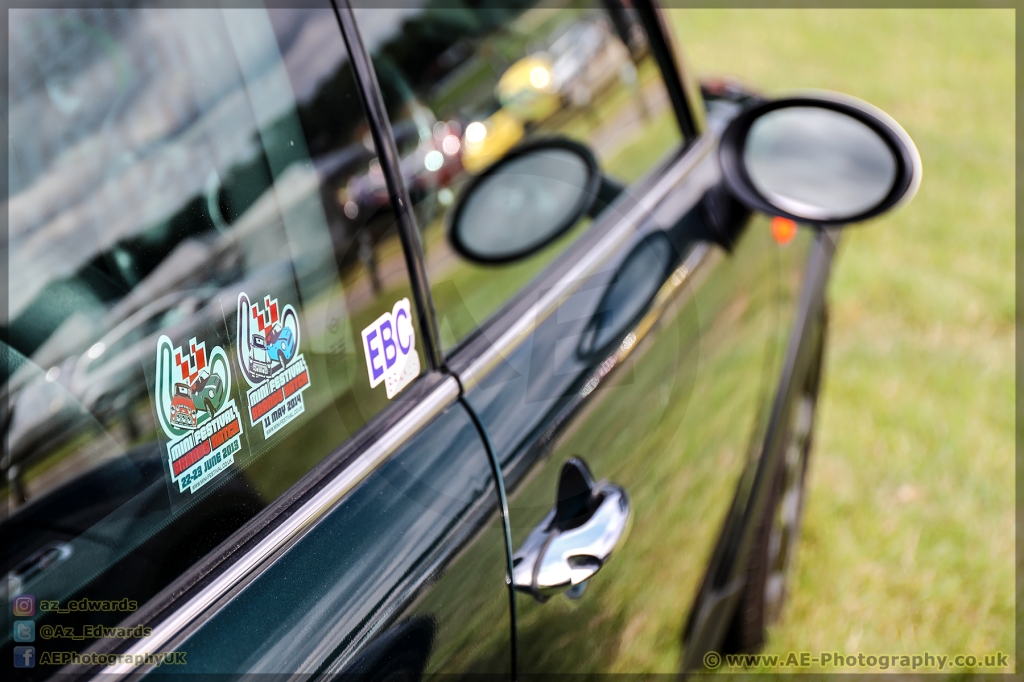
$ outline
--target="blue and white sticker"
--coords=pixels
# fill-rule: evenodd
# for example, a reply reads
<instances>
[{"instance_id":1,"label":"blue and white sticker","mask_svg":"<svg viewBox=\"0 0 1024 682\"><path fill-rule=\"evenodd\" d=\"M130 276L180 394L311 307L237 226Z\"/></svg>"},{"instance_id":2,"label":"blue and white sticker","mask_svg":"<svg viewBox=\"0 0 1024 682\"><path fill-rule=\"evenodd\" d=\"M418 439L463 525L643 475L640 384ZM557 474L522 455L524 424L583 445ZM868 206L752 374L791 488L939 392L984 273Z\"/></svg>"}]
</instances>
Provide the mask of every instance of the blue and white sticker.
<instances>
[{"instance_id":1,"label":"blue and white sticker","mask_svg":"<svg viewBox=\"0 0 1024 682\"><path fill-rule=\"evenodd\" d=\"M303 393L310 385L309 371L303 354L298 352L300 345L300 330L297 313L290 303L281 307L276 298L264 295L263 306L250 300L245 292L240 292L238 298L237 356L243 376L250 387L246 395L251 426L262 424L265 440L304 413Z\"/></svg>"},{"instance_id":2,"label":"blue and white sticker","mask_svg":"<svg viewBox=\"0 0 1024 682\"><path fill-rule=\"evenodd\" d=\"M404 298L396 302L391 312L386 312L361 332L370 386L374 388L384 382L388 399L393 398L420 374L420 362L415 346L415 334L409 299Z\"/></svg>"}]
</instances>

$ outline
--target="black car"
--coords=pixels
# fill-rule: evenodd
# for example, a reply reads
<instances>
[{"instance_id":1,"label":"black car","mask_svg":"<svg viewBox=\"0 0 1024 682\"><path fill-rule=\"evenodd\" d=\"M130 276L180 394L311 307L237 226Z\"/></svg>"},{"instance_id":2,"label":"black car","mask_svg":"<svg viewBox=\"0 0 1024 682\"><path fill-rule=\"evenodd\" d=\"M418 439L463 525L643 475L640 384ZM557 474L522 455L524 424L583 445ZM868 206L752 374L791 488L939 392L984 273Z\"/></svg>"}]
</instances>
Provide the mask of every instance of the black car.
<instances>
[{"instance_id":1,"label":"black car","mask_svg":"<svg viewBox=\"0 0 1024 682\"><path fill-rule=\"evenodd\" d=\"M660 10L647 1L424 3L419 9L362 7L326 0L298 8L101 7L9 10L9 293L4 338L3 558L8 609L1 629L11 679L159 674L409 677L441 672L515 677L540 673L669 672L700 670L720 652L756 650L782 607L800 521L827 330L826 284L843 226L869 219L913 197L922 173L915 145L896 123L868 104L827 92L776 99L732 83L698 81L686 67ZM219 398L194 410L174 391L213 376ZM247 370L278 339L290 349L264 373Z\"/></svg>"}]
</instances>

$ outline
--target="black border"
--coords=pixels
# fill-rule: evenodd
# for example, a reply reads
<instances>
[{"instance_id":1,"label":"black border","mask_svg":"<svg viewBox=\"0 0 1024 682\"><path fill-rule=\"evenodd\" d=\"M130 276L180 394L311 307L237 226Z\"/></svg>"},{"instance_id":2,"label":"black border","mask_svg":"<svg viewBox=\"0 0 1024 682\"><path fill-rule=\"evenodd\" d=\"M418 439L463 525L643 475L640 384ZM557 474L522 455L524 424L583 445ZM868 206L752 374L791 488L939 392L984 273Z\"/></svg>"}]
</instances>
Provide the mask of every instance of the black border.
<instances>
[{"instance_id":1,"label":"black border","mask_svg":"<svg viewBox=\"0 0 1024 682\"><path fill-rule=\"evenodd\" d=\"M651 3L665 9L686 7L747 8L812 8L845 9L856 8L917 9L954 8L969 9L1024 8L1020 3L1003 0L930 0L842 0L833 4L814 0L728 0L719 4L703 0L664 0ZM1015 662L1019 661L1024 641L1024 618L1020 617L1020 598L1024 593L1024 542L1024 523L1024 478L1021 474L1024 469L1024 404L1016 404L1015 438L1016 484L1015 518L1016 596L1014 628L1016 632ZM1024 147L1021 143L1021 115L1024 105L1024 88L1020 86L1021 66L1024 62L1024 50L1019 37L1024 34L1024 16L1017 11L1014 21L1018 38L1016 48L1016 118L1015 165L1018 175L1024 170ZM1024 260L1024 249L1019 238L1024 227L1019 209L1015 218L1015 289L1018 301L1024 293ZM1024 350L1019 341L1019 332L1023 327L1019 311L1015 310L1015 326L1018 332L1015 342L1015 397L1024 385ZM96 0L42 0L36 4L29 0L16 0L5 8L81 6ZM349 0L349 5L355 7L399 8L419 4L414 0ZM181 0L168 3L175 7L208 7L217 6L213 0ZM0 182L8 189L7 148L0 151ZM267 0L266 6L309 6L310 0ZM0 237L6 250L9 236L8 216L6 210L0 218ZM6 90L8 79L8 54L6 48L0 56L0 76ZM859 680L868 677L868 673L824 673L831 677ZM0 11L0 30L5 48L7 37L7 11ZM2 263L4 292L9 294L12 284L9 278L9 263ZM760 679L762 675L755 673L729 673L728 678ZM982 679L1013 678L1012 674L977 674ZM1018 180L1015 184L1015 203L1019 208L1023 194ZM6 135L9 123L6 103L0 124ZM899 672L892 675L896 679L917 678L921 675ZM339 451L340 458L333 458L332 464L343 467L348 458ZM6 319L8 299L4 295L0 301L0 310ZM626 678L625 674L596 676L613 680ZM253 4L242 0L230 5L245 7ZM127 3L115 0L105 6L122 6ZM669 679L669 675L650 675L651 679ZM462 7L463 2L452 0L447 5ZM279 676L266 675L268 680ZM684 51L686 45L679 39Z\"/></svg>"}]
</instances>

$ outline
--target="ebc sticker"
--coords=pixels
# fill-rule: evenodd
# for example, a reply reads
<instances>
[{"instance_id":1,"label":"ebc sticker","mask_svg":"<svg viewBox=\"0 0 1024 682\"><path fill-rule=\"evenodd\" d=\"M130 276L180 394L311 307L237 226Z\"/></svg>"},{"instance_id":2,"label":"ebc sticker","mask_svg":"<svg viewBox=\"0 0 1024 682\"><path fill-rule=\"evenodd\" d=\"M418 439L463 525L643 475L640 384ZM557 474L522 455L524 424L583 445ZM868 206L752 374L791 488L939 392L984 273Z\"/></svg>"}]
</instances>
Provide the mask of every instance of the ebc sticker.
<instances>
[{"instance_id":1,"label":"ebc sticker","mask_svg":"<svg viewBox=\"0 0 1024 682\"><path fill-rule=\"evenodd\" d=\"M238 295L238 317L237 354L242 373L250 387L246 397L251 426L262 424L264 438L269 438L304 412L303 392L310 386L309 371L303 354L299 353L300 333L298 318L295 309L289 304L281 308L277 300L265 295L262 308L259 303L252 303L244 292Z\"/></svg>"},{"instance_id":2,"label":"ebc sticker","mask_svg":"<svg viewBox=\"0 0 1024 682\"><path fill-rule=\"evenodd\" d=\"M208 353L204 343L192 337L184 351L181 346L175 347L167 336L161 335L157 345L155 402L161 427L169 439L167 450L171 480L178 485L179 492L196 492L230 466L241 447L240 437L242 430L239 413L233 399L229 399L231 392L231 380L228 359L224 349L217 345Z\"/></svg>"},{"instance_id":3,"label":"ebc sticker","mask_svg":"<svg viewBox=\"0 0 1024 682\"><path fill-rule=\"evenodd\" d=\"M420 365L419 358L415 348L415 335L411 312L411 307L407 297L395 303L391 312L386 312L361 332L370 385L372 389L384 381L388 399L391 399L419 375Z\"/></svg>"}]
</instances>

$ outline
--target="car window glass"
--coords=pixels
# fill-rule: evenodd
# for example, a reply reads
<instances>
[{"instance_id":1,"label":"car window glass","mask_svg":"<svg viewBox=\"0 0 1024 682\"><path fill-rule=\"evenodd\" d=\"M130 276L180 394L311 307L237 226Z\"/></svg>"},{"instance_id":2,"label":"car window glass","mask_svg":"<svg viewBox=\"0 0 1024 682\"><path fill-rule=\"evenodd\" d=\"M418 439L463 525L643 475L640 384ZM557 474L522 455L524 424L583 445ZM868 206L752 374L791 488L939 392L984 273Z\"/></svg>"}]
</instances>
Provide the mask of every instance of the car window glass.
<instances>
[{"instance_id":1,"label":"car window glass","mask_svg":"<svg viewBox=\"0 0 1024 682\"><path fill-rule=\"evenodd\" d=\"M526 2L483 2L460 8L429 2L424 9L354 9L365 44L371 53L401 156L401 171L415 207L425 249L427 266L444 349L450 352L514 296L559 253L586 231L590 218L583 218L575 227L532 256L502 265L473 263L454 252L447 236L446 218L465 183L522 143L546 137L563 136L584 144L596 156L602 174L620 186L635 181L681 143L681 135L663 82L635 10L611 0L605 3L571 2L560 8ZM368 179L351 182L343 195L345 212L358 215L382 181Z\"/></svg>"},{"instance_id":2,"label":"car window glass","mask_svg":"<svg viewBox=\"0 0 1024 682\"><path fill-rule=\"evenodd\" d=\"M336 197L353 178L374 177L376 155L335 13L326 1L320 9L228 9L14 10L10 11L9 266L3 406L3 588L9 601L35 599L34 613L20 617L8 608L0 629L4 647L18 645L11 620L69 627L76 637L34 642L38 653L82 649L92 641L82 627L117 623L128 615L122 610L55 614L52 607L85 598L140 606L285 491L380 412L425 367L416 338L409 280L387 195L349 217Z\"/></svg>"}]
</instances>

